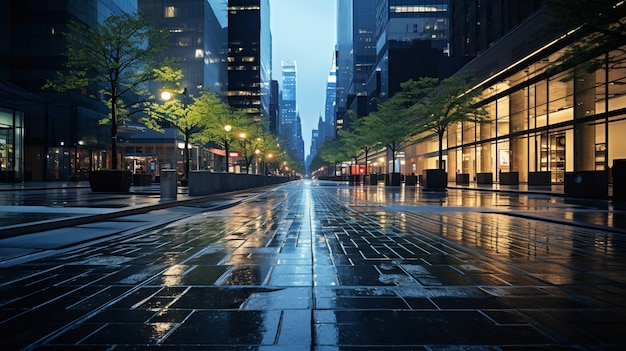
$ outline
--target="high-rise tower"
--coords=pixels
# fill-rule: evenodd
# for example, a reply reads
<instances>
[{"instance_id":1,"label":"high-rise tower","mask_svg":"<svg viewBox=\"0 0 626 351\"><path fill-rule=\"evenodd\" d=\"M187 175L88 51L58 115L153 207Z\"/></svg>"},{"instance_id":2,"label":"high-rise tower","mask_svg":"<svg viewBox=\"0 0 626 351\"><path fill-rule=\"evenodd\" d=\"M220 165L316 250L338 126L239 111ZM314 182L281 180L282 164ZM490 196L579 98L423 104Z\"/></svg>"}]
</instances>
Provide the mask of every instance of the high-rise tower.
<instances>
[{"instance_id":1,"label":"high-rise tower","mask_svg":"<svg viewBox=\"0 0 626 351\"><path fill-rule=\"evenodd\" d=\"M228 0L228 101L232 107L245 110L250 118L257 119L268 119L270 114L271 74L271 41L269 0Z\"/></svg>"}]
</instances>

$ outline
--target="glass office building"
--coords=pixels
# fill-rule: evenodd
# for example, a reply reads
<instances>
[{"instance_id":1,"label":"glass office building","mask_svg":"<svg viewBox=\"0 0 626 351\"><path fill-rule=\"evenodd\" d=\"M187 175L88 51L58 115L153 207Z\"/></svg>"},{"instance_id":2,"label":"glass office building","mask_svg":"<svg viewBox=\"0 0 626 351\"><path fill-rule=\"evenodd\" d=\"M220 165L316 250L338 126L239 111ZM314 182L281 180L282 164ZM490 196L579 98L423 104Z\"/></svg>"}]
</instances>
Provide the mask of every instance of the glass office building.
<instances>
[{"instance_id":1,"label":"glass office building","mask_svg":"<svg viewBox=\"0 0 626 351\"><path fill-rule=\"evenodd\" d=\"M67 180L73 177L81 177L87 170L105 166L108 157L107 147L110 143L110 133L106 126L99 126L98 121L107 115L107 111L100 102L78 94L66 93L56 93L41 89L46 80L56 76L56 72L63 69L65 41L62 33L67 30L68 19L75 19L92 26L112 14L133 13L137 11L137 0L61 1L33 0L11 0L2 2L0 19L5 33L0 39L0 50L2 93L3 98L0 102L0 150L4 180L8 181L39 180Z\"/></svg>"},{"instance_id":2,"label":"glass office building","mask_svg":"<svg viewBox=\"0 0 626 351\"><path fill-rule=\"evenodd\" d=\"M245 110L250 118L269 120L271 85L271 41L269 0L228 0L228 102L234 108Z\"/></svg>"},{"instance_id":3,"label":"glass office building","mask_svg":"<svg viewBox=\"0 0 626 351\"><path fill-rule=\"evenodd\" d=\"M482 124L466 123L453 125L448 128L444 144L449 181L454 181L456 173L468 174L470 179L480 183L484 174L504 185L514 173L520 182L532 185L567 184L567 173L583 171L609 171L614 160L626 158L626 142L622 139L626 132L626 68L607 65L591 73L580 67L572 67L557 73L547 69L567 48L569 38L550 40L544 36L538 43L543 13L536 13L503 40L487 50L463 69L475 73L481 82L477 88L484 91L480 103L491 115L491 123ZM420 173L425 169L437 168L437 139L407 147L404 172ZM623 46L621 51L614 51L598 56L599 60L608 60L623 54ZM529 48L520 52L519 47Z\"/></svg>"}]
</instances>

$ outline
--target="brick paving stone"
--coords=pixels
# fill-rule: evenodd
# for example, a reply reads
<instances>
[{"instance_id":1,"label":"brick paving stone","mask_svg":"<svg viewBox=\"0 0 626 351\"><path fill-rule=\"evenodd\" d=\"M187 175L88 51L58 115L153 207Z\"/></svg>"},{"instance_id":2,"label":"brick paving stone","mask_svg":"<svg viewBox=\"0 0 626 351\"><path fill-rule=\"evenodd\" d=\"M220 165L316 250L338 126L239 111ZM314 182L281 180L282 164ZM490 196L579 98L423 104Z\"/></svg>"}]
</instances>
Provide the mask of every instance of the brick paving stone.
<instances>
[{"instance_id":1,"label":"brick paving stone","mask_svg":"<svg viewBox=\"0 0 626 351\"><path fill-rule=\"evenodd\" d=\"M554 219L585 211L583 217L592 216L593 208L540 197L481 194L450 191L448 195L426 194L406 188L361 187L295 182L260 193L238 205L224 210L202 212L166 225L72 248L54 255L0 270L0 348L34 350L252 350L461 350L513 350L626 349L626 234L611 226L598 227Z\"/></svg>"}]
</instances>

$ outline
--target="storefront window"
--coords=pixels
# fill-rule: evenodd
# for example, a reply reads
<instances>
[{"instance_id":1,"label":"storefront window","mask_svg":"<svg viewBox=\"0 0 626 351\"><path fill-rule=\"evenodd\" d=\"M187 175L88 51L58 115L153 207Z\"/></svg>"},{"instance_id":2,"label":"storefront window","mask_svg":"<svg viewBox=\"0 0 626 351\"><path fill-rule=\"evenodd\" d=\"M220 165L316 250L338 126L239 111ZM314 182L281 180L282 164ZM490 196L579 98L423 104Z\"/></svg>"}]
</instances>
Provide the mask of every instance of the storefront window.
<instances>
[{"instance_id":1,"label":"storefront window","mask_svg":"<svg viewBox=\"0 0 626 351\"><path fill-rule=\"evenodd\" d=\"M497 135L500 136L509 135L509 95L504 97L497 100L497 118L496 122L497 126Z\"/></svg>"},{"instance_id":2,"label":"storefront window","mask_svg":"<svg viewBox=\"0 0 626 351\"><path fill-rule=\"evenodd\" d=\"M548 107L547 102L547 81L540 81L534 85L534 94L532 94L534 101L534 113L531 112L531 121L534 120L534 127L538 128L547 126Z\"/></svg>"},{"instance_id":3,"label":"storefront window","mask_svg":"<svg viewBox=\"0 0 626 351\"><path fill-rule=\"evenodd\" d=\"M548 85L549 93L549 124L553 125L559 123L572 120L574 103L573 98L573 80L569 78L573 75L571 71L567 71L550 78Z\"/></svg>"}]
</instances>

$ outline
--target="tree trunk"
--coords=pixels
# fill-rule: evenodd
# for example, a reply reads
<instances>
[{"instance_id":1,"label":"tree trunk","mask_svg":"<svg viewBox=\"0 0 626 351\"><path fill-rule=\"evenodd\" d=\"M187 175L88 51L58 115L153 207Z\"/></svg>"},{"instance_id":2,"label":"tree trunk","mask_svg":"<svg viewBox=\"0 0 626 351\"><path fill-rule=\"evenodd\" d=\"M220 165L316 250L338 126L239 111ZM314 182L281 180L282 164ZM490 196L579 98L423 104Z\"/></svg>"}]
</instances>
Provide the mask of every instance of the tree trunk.
<instances>
[{"instance_id":1,"label":"tree trunk","mask_svg":"<svg viewBox=\"0 0 626 351\"><path fill-rule=\"evenodd\" d=\"M185 171L184 175L185 179L188 179L190 166L189 163L190 163L189 146L189 139L190 131L186 129L185 134L185 143L184 147L186 148L184 149L185 155Z\"/></svg>"},{"instance_id":2,"label":"tree trunk","mask_svg":"<svg viewBox=\"0 0 626 351\"><path fill-rule=\"evenodd\" d=\"M112 91L111 106L111 169L118 170L117 153L117 107L116 109L117 98L115 97L116 91Z\"/></svg>"},{"instance_id":3,"label":"tree trunk","mask_svg":"<svg viewBox=\"0 0 626 351\"><path fill-rule=\"evenodd\" d=\"M443 132L439 132L439 137L438 144L439 148L438 152L439 162L439 169L445 169L445 167L443 165Z\"/></svg>"}]
</instances>

